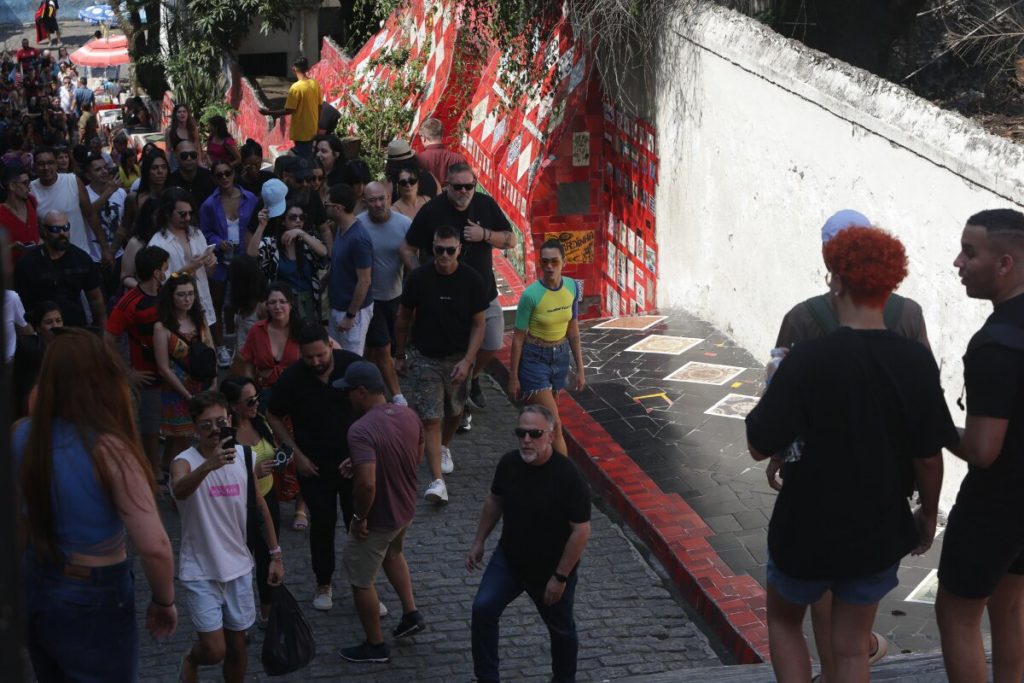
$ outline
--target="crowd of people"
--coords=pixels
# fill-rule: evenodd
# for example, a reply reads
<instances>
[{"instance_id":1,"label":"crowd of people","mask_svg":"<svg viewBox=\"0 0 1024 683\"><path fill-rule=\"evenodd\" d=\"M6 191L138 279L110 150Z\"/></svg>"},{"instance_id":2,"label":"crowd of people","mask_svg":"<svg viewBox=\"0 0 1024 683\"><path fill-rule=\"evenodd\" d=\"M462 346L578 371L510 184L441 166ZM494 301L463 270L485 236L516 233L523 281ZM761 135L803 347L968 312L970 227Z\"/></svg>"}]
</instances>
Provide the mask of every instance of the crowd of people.
<instances>
[{"instance_id":1,"label":"crowd of people","mask_svg":"<svg viewBox=\"0 0 1024 683\"><path fill-rule=\"evenodd\" d=\"M768 529L767 600L769 645L776 677L783 683L869 681L871 665L887 654L888 642L871 628L880 600L897 586L901 558L926 553L936 535L945 448L969 465L944 533L935 606L947 676L954 683L979 683L988 679L980 624L987 607L991 627L993 680L1010 682L1024 678L1024 537L1020 532L1020 487L1024 480L1020 449L1024 401L1020 392L1020 359L1024 344L1024 213L999 208L970 216L962 233L960 252L954 262L969 297L991 301L995 310L969 343L965 355L966 426L954 428L929 344L921 305L893 293L909 272L903 243L854 210L834 214L821 229L829 292L797 304L782 320L764 396L747 418L747 440L754 459L771 459L766 471L770 487L779 491ZM809 608L821 669L813 678L802 623Z\"/></svg>"},{"instance_id":2,"label":"crowd of people","mask_svg":"<svg viewBox=\"0 0 1024 683\"><path fill-rule=\"evenodd\" d=\"M440 506L450 499L446 481L455 469L452 441L458 428L471 429L467 405L486 406L479 375L502 344L503 325L492 262L492 248L513 248L516 235L493 199L479 192L472 167L442 144L440 122L424 121L420 155L403 139L389 144L386 177L373 180L354 140L319 130L266 168L261 147L251 139L239 146L217 116L202 131L186 104L176 105L160 146L135 151L126 136L91 149L81 164L69 162L61 149L38 142L3 167L6 200L0 209L13 285L6 298L8 349L18 422L14 438L28 542L24 559L31 659L38 679L134 680L138 673L133 588L126 534L136 548L152 592L145 623L155 638L177 629L177 605L186 604L198 639L181 658L179 680L196 681L201 667L222 664L226 681L244 678L246 631L266 624L286 569L279 541L283 510L293 507L292 529L308 531L312 608L332 610L338 514L348 534L342 558L366 637L340 654L353 662L386 662L391 655L379 619L388 612L373 586L382 568L401 600L402 615L391 637L406 638L424 629L402 547L420 495ZM474 660L480 681L498 680L497 621L506 604L526 590L552 633L554 680L574 680L577 642L572 612L576 568L589 534L589 500L584 482L565 454L554 398L567 381L570 346L583 384L578 327L579 286L560 275L565 253L556 240L541 248L544 279L529 291L517 320L517 355L526 405L515 431L520 446L499 463L466 568L481 567L483 542L503 517L502 549L488 564L473 611ZM283 111L299 134L327 113L304 60L296 61L296 83ZM155 501L166 495L182 521L176 568ZM54 600L63 589L95 604L87 612ZM524 552L525 538L540 538L543 552ZM425 454L430 479L421 487L417 473Z\"/></svg>"}]
</instances>

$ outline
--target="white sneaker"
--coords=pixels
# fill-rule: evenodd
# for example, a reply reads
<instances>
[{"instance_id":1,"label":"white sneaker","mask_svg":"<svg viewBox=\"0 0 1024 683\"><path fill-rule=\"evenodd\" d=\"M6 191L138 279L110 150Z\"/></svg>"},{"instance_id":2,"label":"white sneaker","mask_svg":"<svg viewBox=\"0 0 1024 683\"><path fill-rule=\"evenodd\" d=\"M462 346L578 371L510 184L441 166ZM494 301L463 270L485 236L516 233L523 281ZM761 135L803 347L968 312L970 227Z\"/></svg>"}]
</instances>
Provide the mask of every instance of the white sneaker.
<instances>
[{"instance_id":1,"label":"white sneaker","mask_svg":"<svg viewBox=\"0 0 1024 683\"><path fill-rule=\"evenodd\" d=\"M381 601L379 601L379 616L384 617L388 615L389 611L386 605Z\"/></svg>"},{"instance_id":2,"label":"white sneaker","mask_svg":"<svg viewBox=\"0 0 1024 683\"><path fill-rule=\"evenodd\" d=\"M427 489L425 495L425 499L434 503L448 503L448 496L446 486L443 479L438 479L433 481Z\"/></svg>"},{"instance_id":3,"label":"white sneaker","mask_svg":"<svg viewBox=\"0 0 1024 683\"><path fill-rule=\"evenodd\" d=\"M408 402L404 396L404 395L399 393L394 395L392 399L392 403L396 405L404 406L408 406Z\"/></svg>"},{"instance_id":4,"label":"white sneaker","mask_svg":"<svg viewBox=\"0 0 1024 683\"><path fill-rule=\"evenodd\" d=\"M442 445L441 448L441 466L440 466L442 474L451 474L454 470L454 464L449 447Z\"/></svg>"},{"instance_id":5,"label":"white sneaker","mask_svg":"<svg viewBox=\"0 0 1024 683\"><path fill-rule=\"evenodd\" d=\"M318 610L327 611L333 607L333 601L332 597L333 593L333 588L329 585L325 592L318 588L317 593L313 601L313 607Z\"/></svg>"},{"instance_id":6,"label":"white sneaker","mask_svg":"<svg viewBox=\"0 0 1024 683\"><path fill-rule=\"evenodd\" d=\"M225 346L221 346L216 349L217 364L221 368L229 368L232 362L232 355L229 349Z\"/></svg>"}]
</instances>

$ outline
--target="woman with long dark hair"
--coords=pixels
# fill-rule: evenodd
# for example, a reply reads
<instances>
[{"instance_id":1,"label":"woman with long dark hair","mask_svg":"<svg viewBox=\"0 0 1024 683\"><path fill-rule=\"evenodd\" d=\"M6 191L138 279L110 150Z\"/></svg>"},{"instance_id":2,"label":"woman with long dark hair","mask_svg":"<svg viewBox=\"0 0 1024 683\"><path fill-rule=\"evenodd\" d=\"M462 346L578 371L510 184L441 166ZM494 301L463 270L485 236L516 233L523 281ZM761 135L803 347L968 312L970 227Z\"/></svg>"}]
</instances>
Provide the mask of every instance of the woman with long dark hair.
<instances>
[{"instance_id":1,"label":"woman with long dark hair","mask_svg":"<svg viewBox=\"0 0 1024 683\"><path fill-rule=\"evenodd\" d=\"M178 454L190 446L194 431L192 420L188 410L188 401L196 394L210 387L215 379L216 368L211 372L206 362L213 349L213 341L197 296L196 281L191 275L176 272L171 274L159 291L157 302L157 320L153 329L153 345L157 369L163 381L161 431L166 438L163 460L165 467ZM209 352L203 351L202 345L209 347Z\"/></svg>"},{"instance_id":2,"label":"woman with long dark hair","mask_svg":"<svg viewBox=\"0 0 1024 683\"><path fill-rule=\"evenodd\" d=\"M32 416L15 427L12 443L18 468L20 500L18 506L25 545L23 560L28 646L35 675L41 681L71 680L136 681L138 674L138 633L136 625L134 579L127 554L126 533L139 555L152 593L146 616L147 629L156 639L171 635L176 627L173 554L155 503L153 475L139 447L130 391L120 359L94 334L78 329L65 331L50 343L42 369Z\"/></svg>"},{"instance_id":3,"label":"woman with long dark hair","mask_svg":"<svg viewBox=\"0 0 1024 683\"><path fill-rule=\"evenodd\" d=\"M302 319L315 322L320 320L321 283L317 275L328 257L327 248L319 238L307 229L304 210L301 205L289 203L280 217L272 218L267 208L259 213L257 227L247 246L247 255L258 257L261 270L269 281L282 280L292 288Z\"/></svg>"},{"instance_id":4,"label":"woman with long dark hair","mask_svg":"<svg viewBox=\"0 0 1024 683\"><path fill-rule=\"evenodd\" d=\"M218 161L227 163L233 166L239 163L241 159L240 153L236 142L229 132L226 119L222 116L216 115L209 118L207 122L207 156L211 166Z\"/></svg>"},{"instance_id":5,"label":"woman with long dark hair","mask_svg":"<svg viewBox=\"0 0 1024 683\"><path fill-rule=\"evenodd\" d=\"M392 209L413 220L421 207L429 201L429 197L418 192L419 182L418 167L414 164L407 164L398 168L389 178L396 190L397 198L392 204Z\"/></svg>"},{"instance_id":6,"label":"woman with long dark hair","mask_svg":"<svg viewBox=\"0 0 1024 683\"><path fill-rule=\"evenodd\" d=\"M138 250L147 245L158 228L153 216L159 204L159 197L163 193L169 174L169 167L167 157L161 150L154 148L143 153L138 190L129 194L125 204L125 214L123 220L123 227L125 234L129 235L121 265L121 280L126 289L134 288L138 283L135 277L134 260Z\"/></svg>"},{"instance_id":7,"label":"woman with long dark hair","mask_svg":"<svg viewBox=\"0 0 1024 683\"><path fill-rule=\"evenodd\" d=\"M188 106L183 103L178 103L173 109L170 123L165 130L165 148L169 153L172 173L177 167L176 156L174 152L178 143L182 141L191 141L199 154L199 163L205 166L205 159L199 133L199 128Z\"/></svg>"},{"instance_id":8,"label":"woman with long dark hair","mask_svg":"<svg viewBox=\"0 0 1024 683\"><path fill-rule=\"evenodd\" d=\"M272 429L259 408L259 399L256 385L251 378L243 376L230 376L221 383L220 390L228 402L233 425L236 430L237 443L251 448L259 492L264 498L272 519L276 536L280 537L280 512L273 474L275 462L276 442ZM250 551L255 559L257 589L259 597L259 619L264 627L270 611L271 599L275 587L268 584L270 554L263 535L258 526L259 520L251 516L247 536Z\"/></svg>"},{"instance_id":9,"label":"woman with long dark hair","mask_svg":"<svg viewBox=\"0 0 1024 683\"><path fill-rule=\"evenodd\" d=\"M342 173L345 163L343 143L336 135L325 135L317 137L314 141L314 149L315 155L319 160L325 174L324 186L328 188L342 181Z\"/></svg>"}]
</instances>

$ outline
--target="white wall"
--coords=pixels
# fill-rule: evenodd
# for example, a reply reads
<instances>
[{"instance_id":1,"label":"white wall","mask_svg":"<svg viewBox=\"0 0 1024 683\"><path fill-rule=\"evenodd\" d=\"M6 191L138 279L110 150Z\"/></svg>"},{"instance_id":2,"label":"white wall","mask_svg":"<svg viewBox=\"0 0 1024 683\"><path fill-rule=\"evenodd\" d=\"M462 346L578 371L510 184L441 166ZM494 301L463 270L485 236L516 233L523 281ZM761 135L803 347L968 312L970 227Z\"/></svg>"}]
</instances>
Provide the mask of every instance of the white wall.
<instances>
[{"instance_id":1,"label":"white wall","mask_svg":"<svg viewBox=\"0 0 1024 683\"><path fill-rule=\"evenodd\" d=\"M983 208L1020 207L1024 200L1024 149L989 135L967 119L941 110L904 89L782 37L750 19L710 3L691 0L681 3L665 34L663 57L658 69L657 122L661 182L657 194L660 273L673 273L659 282L659 307L683 307L713 322L766 361L783 315L794 304L825 289L818 228L832 212L854 207L905 242L910 260L910 275L899 291L922 304L953 418L960 425L965 416L954 404L962 388L962 353L970 337L991 310L990 304L967 299L952 263L958 252L960 233L967 217ZM947 453L943 509L950 508L966 467Z\"/></svg>"}]
</instances>

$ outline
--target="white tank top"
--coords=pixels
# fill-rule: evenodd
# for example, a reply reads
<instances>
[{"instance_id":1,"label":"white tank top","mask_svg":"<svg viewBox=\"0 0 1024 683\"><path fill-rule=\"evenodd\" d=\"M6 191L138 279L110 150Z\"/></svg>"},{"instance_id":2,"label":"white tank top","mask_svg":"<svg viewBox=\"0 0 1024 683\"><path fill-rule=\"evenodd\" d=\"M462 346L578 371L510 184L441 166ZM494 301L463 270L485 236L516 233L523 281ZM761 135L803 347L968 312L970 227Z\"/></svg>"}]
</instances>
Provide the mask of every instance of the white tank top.
<instances>
[{"instance_id":1,"label":"white tank top","mask_svg":"<svg viewBox=\"0 0 1024 683\"><path fill-rule=\"evenodd\" d=\"M179 579L184 581L197 580L230 581L251 571L254 565L246 543L247 500L246 495L247 477L243 447L238 445L234 462L208 474L192 495L183 500L176 500L181 519L181 538L179 558ZM192 447L179 454L175 459L186 460L194 472L205 459L196 448Z\"/></svg>"}]
</instances>

